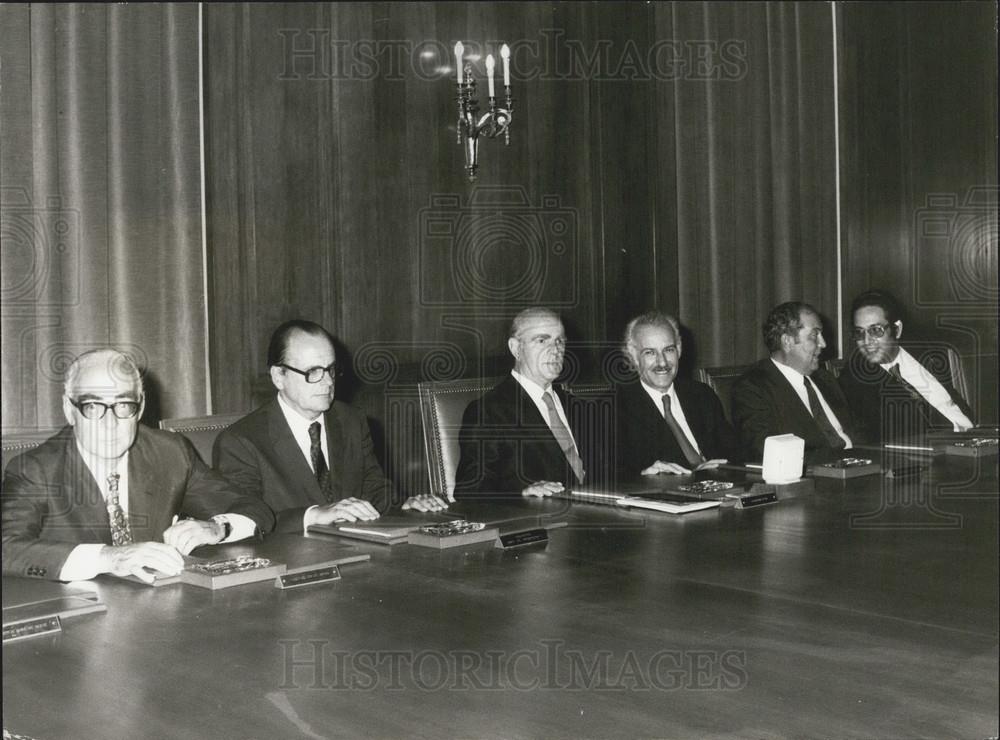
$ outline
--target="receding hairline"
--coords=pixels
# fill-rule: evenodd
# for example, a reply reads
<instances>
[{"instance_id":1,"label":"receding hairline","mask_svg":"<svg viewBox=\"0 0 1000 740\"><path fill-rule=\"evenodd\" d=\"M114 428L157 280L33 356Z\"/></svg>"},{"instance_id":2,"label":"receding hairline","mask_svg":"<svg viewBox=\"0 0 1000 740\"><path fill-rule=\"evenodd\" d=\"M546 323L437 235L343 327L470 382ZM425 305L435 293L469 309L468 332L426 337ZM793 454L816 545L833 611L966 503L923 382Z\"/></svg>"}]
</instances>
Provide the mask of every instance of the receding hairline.
<instances>
[{"instance_id":1,"label":"receding hairline","mask_svg":"<svg viewBox=\"0 0 1000 740\"><path fill-rule=\"evenodd\" d=\"M89 351L78 356L71 364L67 370L64 382L64 393L68 396L72 396L74 392L89 391L89 388L78 388L77 381L80 376L92 368L103 368L109 378L114 382L121 380L128 380L138 395L143 395L143 382L142 373L137 364L131 356L124 352L110 348Z\"/></svg>"},{"instance_id":2,"label":"receding hairline","mask_svg":"<svg viewBox=\"0 0 1000 740\"><path fill-rule=\"evenodd\" d=\"M627 354L636 347L635 336L637 328L646 327L670 328L674 335L676 345L681 347L681 337L679 321L672 315L657 311L651 311L635 317L626 324L623 339L623 348Z\"/></svg>"},{"instance_id":3,"label":"receding hairline","mask_svg":"<svg viewBox=\"0 0 1000 740\"><path fill-rule=\"evenodd\" d=\"M525 309L515 316L511 323L509 334L509 338L518 338L521 334L528 323L535 320L542 319L549 319L562 325L561 317L551 309L536 307Z\"/></svg>"}]
</instances>

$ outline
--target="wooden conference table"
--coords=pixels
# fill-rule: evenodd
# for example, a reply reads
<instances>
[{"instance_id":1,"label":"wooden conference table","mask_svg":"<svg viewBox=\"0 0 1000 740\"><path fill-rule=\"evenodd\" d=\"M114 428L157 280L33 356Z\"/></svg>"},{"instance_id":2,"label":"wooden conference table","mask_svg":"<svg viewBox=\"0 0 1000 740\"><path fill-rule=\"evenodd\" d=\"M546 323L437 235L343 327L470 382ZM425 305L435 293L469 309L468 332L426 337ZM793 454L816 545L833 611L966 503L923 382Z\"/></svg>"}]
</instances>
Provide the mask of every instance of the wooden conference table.
<instances>
[{"instance_id":1,"label":"wooden conference table","mask_svg":"<svg viewBox=\"0 0 1000 740\"><path fill-rule=\"evenodd\" d=\"M998 735L998 602L997 457L983 459L939 458L921 478L891 482L881 477L817 482L816 492L756 509L709 510L677 516L550 500L523 501L524 513L568 522L544 546L504 552L484 543L450 551L285 537L263 543L269 554L295 556L296 548L328 546L333 556L370 552L371 561L344 567L341 581L283 592L267 582L214 591L179 584L153 589L106 577L94 581L109 611L66 620L62 634L6 644L3 651L3 713L6 728L44 740L60 738L655 737L983 738ZM484 507L466 507L467 513L486 516Z\"/></svg>"}]
</instances>

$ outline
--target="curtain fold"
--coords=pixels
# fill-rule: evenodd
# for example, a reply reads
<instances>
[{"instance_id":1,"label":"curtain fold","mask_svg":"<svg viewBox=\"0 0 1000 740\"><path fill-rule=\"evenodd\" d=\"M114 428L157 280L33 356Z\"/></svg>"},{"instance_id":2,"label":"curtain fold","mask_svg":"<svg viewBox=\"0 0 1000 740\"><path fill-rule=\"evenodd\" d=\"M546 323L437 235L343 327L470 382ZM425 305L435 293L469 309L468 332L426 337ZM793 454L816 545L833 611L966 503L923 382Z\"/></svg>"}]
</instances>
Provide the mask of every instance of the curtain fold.
<instances>
[{"instance_id":1,"label":"curtain fold","mask_svg":"<svg viewBox=\"0 0 1000 740\"><path fill-rule=\"evenodd\" d=\"M677 306L681 321L692 330L699 365L724 365L748 362L766 353L758 329L770 307L787 300L801 299L815 304L833 325L837 321L834 108L831 22L829 5L807 3L674 3L657 8L657 35L692 44L715 44L730 64L714 79L681 79L656 86L660 110L673 113L662 125L674 128L660 136L675 167L658 176L673 178L663 189L676 191L676 233L661 233L658 239L676 239L676 262L656 265L662 275L676 274L677 296L657 295L659 306ZM835 341L836 333L831 325L828 338Z\"/></svg>"},{"instance_id":2,"label":"curtain fold","mask_svg":"<svg viewBox=\"0 0 1000 740\"><path fill-rule=\"evenodd\" d=\"M0 7L0 212L2 259L2 334L3 432L10 433L59 425L63 375L71 358L93 347L111 345L130 351L147 370L148 418L206 414L206 333L201 218L198 82L198 9L196 5L7 5Z\"/></svg>"}]
</instances>

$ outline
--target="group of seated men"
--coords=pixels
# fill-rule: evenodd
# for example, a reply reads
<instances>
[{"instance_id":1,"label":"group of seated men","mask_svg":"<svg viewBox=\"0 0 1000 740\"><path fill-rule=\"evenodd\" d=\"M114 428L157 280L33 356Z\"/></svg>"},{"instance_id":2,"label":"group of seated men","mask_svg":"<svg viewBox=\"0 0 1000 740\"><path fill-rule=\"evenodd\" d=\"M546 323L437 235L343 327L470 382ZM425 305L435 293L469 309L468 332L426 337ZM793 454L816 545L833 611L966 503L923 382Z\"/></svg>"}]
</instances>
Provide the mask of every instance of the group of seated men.
<instances>
[{"instance_id":1,"label":"group of seated men","mask_svg":"<svg viewBox=\"0 0 1000 740\"><path fill-rule=\"evenodd\" d=\"M139 424L145 401L140 370L127 355L109 348L78 356L67 372L62 406L67 426L46 442L12 460L4 474L2 497L3 574L70 581L108 573L151 581L155 572L174 575L184 567L183 557L200 545L231 542L276 531L297 533L314 524L375 519L399 501L378 464L365 417L334 396L338 368L332 336L319 324L295 319L280 326L270 340L267 362L277 396L218 435L210 468L183 437ZM790 432L804 439L807 455L830 454L899 434L919 434L937 426L961 431L973 427L970 410L945 377L936 376L899 345L903 325L896 302L886 294L873 291L858 297L852 307L855 353L837 380L818 366L825 345L819 313L806 303L784 303L770 311L762 331L771 356L754 365L733 385L731 425L716 394L708 386L677 376L682 347L678 320L656 311L638 316L626 326L623 348L637 380L614 390L613 444L591 427L586 398L567 394L554 382L563 371L566 336L559 315L542 307L523 310L513 321L507 344L515 364L509 376L467 408L463 419L454 497L545 496L586 483L594 468L612 467L614 481L656 474L682 474L732 461L760 460L766 437ZM420 495L403 500L401 508L428 512L448 508L439 496Z\"/></svg>"}]
</instances>

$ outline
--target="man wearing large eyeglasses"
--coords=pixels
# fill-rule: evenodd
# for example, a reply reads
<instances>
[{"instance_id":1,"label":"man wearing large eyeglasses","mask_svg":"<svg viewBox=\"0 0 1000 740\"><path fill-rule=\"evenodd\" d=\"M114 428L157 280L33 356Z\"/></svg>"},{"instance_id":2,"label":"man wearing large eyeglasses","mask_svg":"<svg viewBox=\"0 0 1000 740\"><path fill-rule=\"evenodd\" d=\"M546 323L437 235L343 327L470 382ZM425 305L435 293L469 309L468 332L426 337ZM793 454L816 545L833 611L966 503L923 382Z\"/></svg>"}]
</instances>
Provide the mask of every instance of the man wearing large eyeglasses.
<instances>
[{"instance_id":1,"label":"man wearing large eyeglasses","mask_svg":"<svg viewBox=\"0 0 1000 740\"><path fill-rule=\"evenodd\" d=\"M894 297L884 291L872 290L859 295L852 303L851 312L853 323L852 335L856 348L840 377L840 384L862 429L866 441L879 442L918 437L933 428L966 431L974 426L968 405L951 385L944 362L938 362L937 375L926 367L899 343L904 329L900 308Z\"/></svg>"},{"instance_id":2,"label":"man wearing large eyeglasses","mask_svg":"<svg viewBox=\"0 0 1000 740\"><path fill-rule=\"evenodd\" d=\"M222 432L215 442L214 459L216 467L247 494L264 501L276 514L276 532L303 532L309 525L373 520L388 510L393 502L393 489L378 463L365 416L335 398L335 378L339 374L332 336L321 326L311 321L293 320L283 324L272 334L267 357L271 380L277 390L275 398ZM407 498L402 508L423 511L446 509L446 503L429 494Z\"/></svg>"},{"instance_id":3,"label":"man wearing large eyeglasses","mask_svg":"<svg viewBox=\"0 0 1000 740\"><path fill-rule=\"evenodd\" d=\"M138 424L145 403L140 372L129 356L109 348L81 354L68 369L62 408L69 426L40 446L13 459L4 475L2 501L3 573L67 581L88 579L102 573L137 577L150 583L157 573L172 575L181 572L184 556L199 545L238 540L273 526L273 516L267 507L239 493L226 479L205 465L185 438Z\"/></svg>"}]
</instances>

